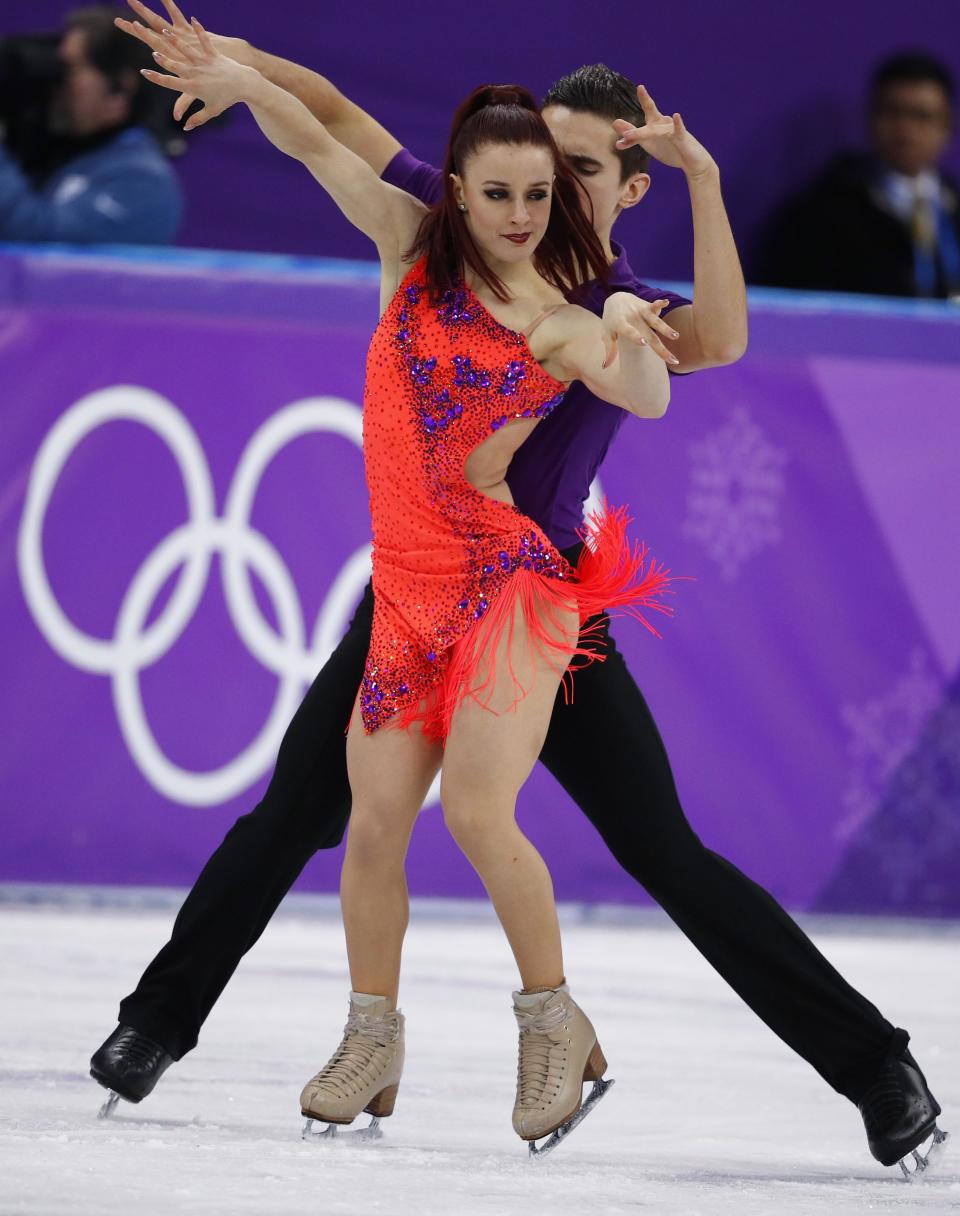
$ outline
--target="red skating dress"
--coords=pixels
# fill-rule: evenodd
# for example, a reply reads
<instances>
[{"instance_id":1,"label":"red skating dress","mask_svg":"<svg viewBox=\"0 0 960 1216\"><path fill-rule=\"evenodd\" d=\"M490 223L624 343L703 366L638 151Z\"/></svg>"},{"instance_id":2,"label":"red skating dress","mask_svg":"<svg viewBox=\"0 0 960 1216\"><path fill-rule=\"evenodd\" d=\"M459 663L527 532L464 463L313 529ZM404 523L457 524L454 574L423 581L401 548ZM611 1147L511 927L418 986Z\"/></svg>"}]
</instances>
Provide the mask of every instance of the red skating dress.
<instances>
[{"instance_id":1,"label":"red skating dress","mask_svg":"<svg viewBox=\"0 0 960 1216\"><path fill-rule=\"evenodd\" d=\"M625 511L607 511L591 520L582 557L574 570L536 524L515 506L491 499L465 479L464 464L469 454L496 430L518 419L543 418L560 405L567 386L553 379L533 358L525 336L500 324L467 287L446 293L440 303L430 303L423 259L407 275L379 322L368 351L364 397L363 444L373 530L373 630L360 691L361 720L368 735L387 723L404 727L419 721L430 738L445 740L456 708L468 694L481 701L494 676L483 657L493 654L503 630L510 628L519 600L526 616L530 645L567 654L568 647L548 625L551 609L576 607L582 622L606 609L621 607L652 629L639 607L669 611L657 598L668 579L662 567L646 565L644 548L627 543ZM571 667L603 657L582 631ZM525 691L514 676L518 700Z\"/></svg>"}]
</instances>

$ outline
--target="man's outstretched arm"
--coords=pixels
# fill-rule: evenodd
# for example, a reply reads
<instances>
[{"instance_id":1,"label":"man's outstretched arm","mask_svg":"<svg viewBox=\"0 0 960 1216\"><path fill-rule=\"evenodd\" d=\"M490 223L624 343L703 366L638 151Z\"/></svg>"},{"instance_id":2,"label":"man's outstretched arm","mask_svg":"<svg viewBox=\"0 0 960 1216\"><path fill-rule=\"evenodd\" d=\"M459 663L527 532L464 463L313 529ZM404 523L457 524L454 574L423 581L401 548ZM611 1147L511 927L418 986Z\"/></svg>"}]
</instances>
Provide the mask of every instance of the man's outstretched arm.
<instances>
[{"instance_id":1,"label":"man's outstretched arm","mask_svg":"<svg viewBox=\"0 0 960 1216\"><path fill-rule=\"evenodd\" d=\"M662 163L684 170L690 194L694 236L694 298L692 304L671 311L669 320L681 337L669 346L681 361L677 373L736 362L746 350L748 328L745 284L736 246L723 201L718 166L704 147L687 131L679 114L663 116L643 85L636 90L647 124L637 127L622 119L613 123L620 136L617 146L624 148L637 144Z\"/></svg>"},{"instance_id":2,"label":"man's outstretched arm","mask_svg":"<svg viewBox=\"0 0 960 1216\"><path fill-rule=\"evenodd\" d=\"M375 119L346 97L326 78L307 68L260 50L243 39L210 33L211 40L221 53L241 63L255 68L269 81L293 95L320 121L332 137L368 163L378 177L401 149L401 144ZM181 37L190 38L192 28L173 0L161 0L168 16L160 16L138 0L127 0L141 22L117 20L117 25L126 32L135 36L156 51L164 52L166 40L162 32L164 28L172 28ZM194 99L187 95L177 101L174 115L180 120Z\"/></svg>"}]
</instances>

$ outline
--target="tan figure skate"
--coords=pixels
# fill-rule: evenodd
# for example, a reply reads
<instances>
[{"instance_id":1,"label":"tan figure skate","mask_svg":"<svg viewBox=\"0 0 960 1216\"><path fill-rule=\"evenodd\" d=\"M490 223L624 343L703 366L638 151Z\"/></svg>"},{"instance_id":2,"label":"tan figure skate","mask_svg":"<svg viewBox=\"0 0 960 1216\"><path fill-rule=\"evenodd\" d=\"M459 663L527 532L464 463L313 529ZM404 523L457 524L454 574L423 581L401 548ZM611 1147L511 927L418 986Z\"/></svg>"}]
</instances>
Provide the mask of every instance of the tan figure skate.
<instances>
[{"instance_id":1,"label":"tan figure skate","mask_svg":"<svg viewBox=\"0 0 960 1216\"><path fill-rule=\"evenodd\" d=\"M400 1011L393 1009L389 998L351 992L349 1014L341 1043L325 1067L308 1082L300 1095L301 1110L307 1121L302 1134L304 1139L334 1138L341 1126L350 1124L362 1111L372 1116L369 1126L345 1134L360 1139L372 1140L382 1138L379 1120L392 1115L404 1062L404 1017ZM311 1130L315 1119L329 1125L320 1132Z\"/></svg>"},{"instance_id":2,"label":"tan figure skate","mask_svg":"<svg viewBox=\"0 0 960 1216\"><path fill-rule=\"evenodd\" d=\"M529 1142L530 1158L539 1158L551 1151L582 1121L614 1082L602 1079L607 1065L591 1022L570 996L565 983L559 988L536 994L514 993L514 1011L519 1027L519 1051L517 1093L513 1114L513 1127L520 1137ZM581 1089L585 1081L593 1081L593 1088L584 1102ZM550 1137L538 1148L536 1141L543 1137Z\"/></svg>"}]
</instances>

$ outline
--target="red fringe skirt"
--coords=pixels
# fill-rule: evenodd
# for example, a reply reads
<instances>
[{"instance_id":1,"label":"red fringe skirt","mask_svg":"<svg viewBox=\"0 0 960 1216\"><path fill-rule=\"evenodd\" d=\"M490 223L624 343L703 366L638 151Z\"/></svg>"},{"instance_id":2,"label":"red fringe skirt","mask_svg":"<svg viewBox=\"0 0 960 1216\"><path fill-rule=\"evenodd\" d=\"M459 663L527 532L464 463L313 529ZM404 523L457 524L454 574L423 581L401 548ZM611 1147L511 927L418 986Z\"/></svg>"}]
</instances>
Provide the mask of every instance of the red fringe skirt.
<instances>
[{"instance_id":1,"label":"red fringe skirt","mask_svg":"<svg viewBox=\"0 0 960 1216\"><path fill-rule=\"evenodd\" d=\"M419 723L427 737L442 742L448 737L454 715L468 696L488 710L498 676L495 659L505 637L511 641L519 608L526 625L528 644L556 669L560 668L566 701L572 701L574 690L573 671L606 658L602 648L603 620L593 619L610 612L631 616L656 636L660 636L645 612L673 615L671 607L663 603L661 597L670 593L670 572L648 556L646 546L629 540L626 533L630 518L624 509L605 507L589 518L580 536L585 544L571 579L552 578L523 568L516 570L485 612L451 648L449 660L436 687L421 702L401 710L385 725L406 728ZM571 654L570 636L560 617L573 609L577 612L581 629ZM528 693L511 662L509 672L515 694L512 704L496 712L508 712Z\"/></svg>"}]
</instances>

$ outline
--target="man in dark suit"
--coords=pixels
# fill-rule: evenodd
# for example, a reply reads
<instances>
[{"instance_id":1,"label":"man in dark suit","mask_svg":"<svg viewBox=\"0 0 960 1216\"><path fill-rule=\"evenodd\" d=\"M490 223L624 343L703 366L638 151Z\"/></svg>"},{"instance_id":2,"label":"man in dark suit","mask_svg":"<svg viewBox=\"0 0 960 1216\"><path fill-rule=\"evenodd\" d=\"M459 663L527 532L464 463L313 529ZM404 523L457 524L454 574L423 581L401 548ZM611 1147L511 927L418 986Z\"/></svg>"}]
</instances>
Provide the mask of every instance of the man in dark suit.
<instances>
[{"instance_id":1,"label":"man in dark suit","mask_svg":"<svg viewBox=\"0 0 960 1216\"><path fill-rule=\"evenodd\" d=\"M777 218L759 280L779 286L888 295L943 298L960 296L960 189L938 167L952 135L953 81L945 66L926 54L904 53L882 62L873 75L869 99L869 153L847 152L837 157L814 185L788 203Z\"/></svg>"}]
</instances>

